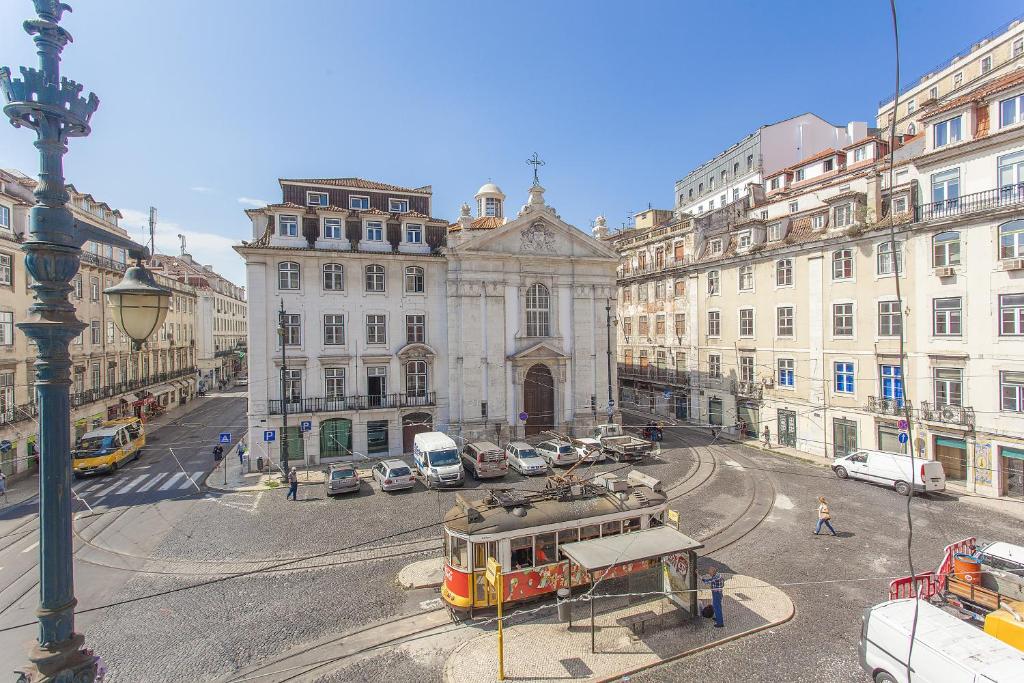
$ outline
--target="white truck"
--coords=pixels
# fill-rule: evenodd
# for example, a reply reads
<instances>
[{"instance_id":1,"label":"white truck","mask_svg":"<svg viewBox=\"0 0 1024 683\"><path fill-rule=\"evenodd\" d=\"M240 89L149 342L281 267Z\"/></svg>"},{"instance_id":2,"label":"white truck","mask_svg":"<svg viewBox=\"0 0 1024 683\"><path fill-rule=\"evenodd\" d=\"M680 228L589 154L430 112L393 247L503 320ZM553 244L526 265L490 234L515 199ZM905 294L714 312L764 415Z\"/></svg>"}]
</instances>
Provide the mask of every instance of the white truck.
<instances>
[{"instance_id":1,"label":"white truck","mask_svg":"<svg viewBox=\"0 0 1024 683\"><path fill-rule=\"evenodd\" d=\"M651 451L652 443L628 434L624 431L622 425L612 423L596 425L591 436L599 442L604 453L619 462L628 461L640 461Z\"/></svg>"}]
</instances>

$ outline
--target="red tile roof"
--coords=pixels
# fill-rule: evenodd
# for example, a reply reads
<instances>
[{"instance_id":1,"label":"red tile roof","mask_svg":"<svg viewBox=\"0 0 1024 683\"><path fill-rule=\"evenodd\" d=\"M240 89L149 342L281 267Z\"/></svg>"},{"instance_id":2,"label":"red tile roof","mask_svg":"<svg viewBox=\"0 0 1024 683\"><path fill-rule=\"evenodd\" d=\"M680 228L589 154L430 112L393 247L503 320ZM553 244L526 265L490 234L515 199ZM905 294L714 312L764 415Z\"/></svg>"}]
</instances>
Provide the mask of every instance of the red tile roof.
<instances>
[{"instance_id":1,"label":"red tile roof","mask_svg":"<svg viewBox=\"0 0 1024 683\"><path fill-rule=\"evenodd\" d=\"M983 84L974 90L966 94L948 101L928 110L923 115L924 119L944 112L952 110L972 102L980 102L989 96L1018 85L1024 82L1024 68L1019 68L1011 72Z\"/></svg>"},{"instance_id":2,"label":"red tile roof","mask_svg":"<svg viewBox=\"0 0 1024 683\"><path fill-rule=\"evenodd\" d=\"M255 209L256 211L260 211L264 209L290 209L305 210L307 207L302 206L298 204L290 202L282 202L284 203L269 204L261 209Z\"/></svg>"},{"instance_id":3,"label":"red tile roof","mask_svg":"<svg viewBox=\"0 0 1024 683\"><path fill-rule=\"evenodd\" d=\"M279 183L321 185L369 190L432 194L432 186L428 185L417 188L407 188L390 184L353 177L327 178L297 179L279 178Z\"/></svg>"}]
</instances>

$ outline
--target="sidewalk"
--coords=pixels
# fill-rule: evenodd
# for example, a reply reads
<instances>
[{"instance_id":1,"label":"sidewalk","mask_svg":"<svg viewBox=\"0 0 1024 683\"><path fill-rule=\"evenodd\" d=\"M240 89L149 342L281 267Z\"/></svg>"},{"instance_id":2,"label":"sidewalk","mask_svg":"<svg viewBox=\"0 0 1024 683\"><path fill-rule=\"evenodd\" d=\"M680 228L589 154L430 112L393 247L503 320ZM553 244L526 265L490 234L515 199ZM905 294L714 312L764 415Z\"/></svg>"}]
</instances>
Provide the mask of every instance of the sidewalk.
<instances>
[{"instance_id":1,"label":"sidewalk","mask_svg":"<svg viewBox=\"0 0 1024 683\"><path fill-rule=\"evenodd\" d=\"M262 452L249 449L247 454L248 458L244 470L239 460L236 444L230 451L226 452L222 461L206 478L205 485L212 490L231 492L252 492L269 490L288 486L283 482L281 472L276 469L269 473L256 470L256 459L262 456ZM309 485L323 485L325 481L325 471L328 465L312 465L308 466L296 464L300 486ZM371 478L370 469L357 468L356 472L361 479L367 480Z\"/></svg>"},{"instance_id":2,"label":"sidewalk","mask_svg":"<svg viewBox=\"0 0 1024 683\"><path fill-rule=\"evenodd\" d=\"M713 620L701 618L690 620L664 597L601 612L596 615L596 654L591 651L589 605L585 602L574 602L572 627L558 621L554 608L542 612L539 619L504 627L504 661L506 678L516 680L544 680L572 678L577 680L610 681L785 623L794 615L794 605L783 591L753 577L733 575L726 580L723 609L726 627L714 629ZM493 630L461 644L449 657L444 672L444 683L470 683L495 679L497 670L497 634ZM652 620L636 635L628 626L628 617L647 612ZM709 591L699 591L699 598L706 602L710 600ZM611 599L598 597L595 607L600 611L602 601Z\"/></svg>"}]
</instances>

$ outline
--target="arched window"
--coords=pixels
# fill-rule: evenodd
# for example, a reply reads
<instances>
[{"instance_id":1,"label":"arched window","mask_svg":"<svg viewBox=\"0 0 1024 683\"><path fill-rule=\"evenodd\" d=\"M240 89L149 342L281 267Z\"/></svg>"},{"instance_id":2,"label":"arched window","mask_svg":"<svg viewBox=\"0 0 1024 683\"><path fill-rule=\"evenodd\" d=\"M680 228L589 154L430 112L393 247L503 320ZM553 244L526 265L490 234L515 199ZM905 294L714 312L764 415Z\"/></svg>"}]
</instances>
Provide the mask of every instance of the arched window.
<instances>
[{"instance_id":1,"label":"arched window","mask_svg":"<svg viewBox=\"0 0 1024 683\"><path fill-rule=\"evenodd\" d=\"M1000 256L1001 259L1019 258L1024 257L1024 220L1015 220L1003 224L999 226Z\"/></svg>"},{"instance_id":2,"label":"arched window","mask_svg":"<svg viewBox=\"0 0 1024 683\"><path fill-rule=\"evenodd\" d=\"M539 283L533 285L528 289L526 299L526 324L528 337L545 337L550 336L550 327L549 323L550 317L550 298L548 289Z\"/></svg>"},{"instance_id":3,"label":"arched window","mask_svg":"<svg viewBox=\"0 0 1024 683\"><path fill-rule=\"evenodd\" d=\"M832 257L833 279L847 279L853 277L853 257L851 249L842 249L833 252Z\"/></svg>"},{"instance_id":4,"label":"arched window","mask_svg":"<svg viewBox=\"0 0 1024 683\"><path fill-rule=\"evenodd\" d=\"M406 396L416 398L424 398L427 394L427 366L426 361L420 360L409 361L406 365Z\"/></svg>"},{"instance_id":5,"label":"arched window","mask_svg":"<svg viewBox=\"0 0 1024 683\"><path fill-rule=\"evenodd\" d=\"M910 123L908 126L907 131L907 135L915 135L916 131L916 128L914 123Z\"/></svg>"},{"instance_id":6,"label":"arched window","mask_svg":"<svg viewBox=\"0 0 1024 683\"><path fill-rule=\"evenodd\" d=\"M367 292L385 292L385 270L383 265L368 265L365 269L365 288Z\"/></svg>"},{"instance_id":7,"label":"arched window","mask_svg":"<svg viewBox=\"0 0 1024 683\"><path fill-rule=\"evenodd\" d=\"M422 267L414 266L410 266L405 268L405 292L410 293L424 293L424 271Z\"/></svg>"},{"instance_id":8,"label":"arched window","mask_svg":"<svg viewBox=\"0 0 1024 683\"><path fill-rule=\"evenodd\" d=\"M958 231L947 231L933 236L933 267L944 267L960 265L960 236Z\"/></svg>"},{"instance_id":9,"label":"arched window","mask_svg":"<svg viewBox=\"0 0 1024 683\"><path fill-rule=\"evenodd\" d=\"M336 291L344 290L344 270L341 264L328 263L323 266L323 286L325 290Z\"/></svg>"},{"instance_id":10,"label":"arched window","mask_svg":"<svg viewBox=\"0 0 1024 683\"><path fill-rule=\"evenodd\" d=\"M299 289L299 267L298 263L292 262L281 262L278 267L279 273L279 289L284 290L295 290Z\"/></svg>"}]
</instances>

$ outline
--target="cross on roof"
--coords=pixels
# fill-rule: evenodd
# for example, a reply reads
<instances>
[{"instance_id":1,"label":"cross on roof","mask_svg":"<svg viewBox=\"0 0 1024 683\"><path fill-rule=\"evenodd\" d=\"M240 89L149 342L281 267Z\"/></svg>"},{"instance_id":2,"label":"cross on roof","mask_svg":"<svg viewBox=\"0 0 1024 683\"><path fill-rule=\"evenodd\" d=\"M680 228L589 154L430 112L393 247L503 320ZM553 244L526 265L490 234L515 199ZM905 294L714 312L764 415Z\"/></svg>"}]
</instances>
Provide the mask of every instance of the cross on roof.
<instances>
[{"instance_id":1,"label":"cross on roof","mask_svg":"<svg viewBox=\"0 0 1024 683\"><path fill-rule=\"evenodd\" d=\"M533 186L540 186L538 171L539 171L539 167L545 165L544 161L540 159L538 154L535 151L532 156L527 159L526 163L534 167L533 171L534 175Z\"/></svg>"}]
</instances>

